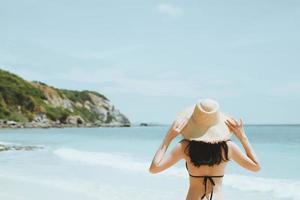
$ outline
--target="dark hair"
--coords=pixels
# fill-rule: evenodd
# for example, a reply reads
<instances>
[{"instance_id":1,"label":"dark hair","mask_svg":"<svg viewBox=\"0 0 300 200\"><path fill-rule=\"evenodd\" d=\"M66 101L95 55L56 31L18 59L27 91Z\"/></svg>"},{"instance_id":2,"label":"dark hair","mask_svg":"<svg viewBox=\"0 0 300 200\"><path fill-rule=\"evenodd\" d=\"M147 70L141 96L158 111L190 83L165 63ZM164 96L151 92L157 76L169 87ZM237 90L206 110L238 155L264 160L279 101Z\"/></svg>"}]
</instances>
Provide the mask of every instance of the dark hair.
<instances>
[{"instance_id":1,"label":"dark hair","mask_svg":"<svg viewBox=\"0 0 300 200\"><path fill-rule=\"evenodd\" d=\"M223 161L227 161L229 160L228 155L228 147L226 141L222 141L217 143L208 143L200 141L198 141L191 140L188 144L185 149L185 153L189 156L191 161L196 167L200 167L202 165L206 165L211 166L219 164Z\"/></svg>"}]
</instances>

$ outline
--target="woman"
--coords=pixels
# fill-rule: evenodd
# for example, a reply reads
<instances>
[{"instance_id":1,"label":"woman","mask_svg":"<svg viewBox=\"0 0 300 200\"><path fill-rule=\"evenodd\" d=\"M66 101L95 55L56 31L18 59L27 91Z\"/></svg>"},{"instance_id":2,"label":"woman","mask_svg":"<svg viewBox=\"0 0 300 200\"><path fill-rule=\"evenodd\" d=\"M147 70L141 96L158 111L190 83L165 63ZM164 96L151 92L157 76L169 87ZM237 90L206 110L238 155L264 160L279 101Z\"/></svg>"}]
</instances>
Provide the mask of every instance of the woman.
<instances>
[{"instance_id":1,"label":"woman","mask_svg":"<svg viewBox=\"0 0 300 200\"><path fill-rule=\"evenodd\" d=\"M161 145L155 155L149 169L150 173L158 173L170 167L183 158L186 162L186 168L189 174L189 189L187 195L186 200L214 199L219 200L223 199L221 190L223 177L228 160L233 160L243 167L251 171L256 172L260 170L260 164L254 151L249 142L243 127L242 119L239 123L234 119L228 117L219 110L219 105L216 101L209 99L203 99L196 104L188 108L181 112L167 133ZM184 139L179 142L169 154L165 156L168 147L172 140L181 133ZM241 143L246 153L243 153L235 143L229 139L233 133Z\"/></svg>"}]
</instances>

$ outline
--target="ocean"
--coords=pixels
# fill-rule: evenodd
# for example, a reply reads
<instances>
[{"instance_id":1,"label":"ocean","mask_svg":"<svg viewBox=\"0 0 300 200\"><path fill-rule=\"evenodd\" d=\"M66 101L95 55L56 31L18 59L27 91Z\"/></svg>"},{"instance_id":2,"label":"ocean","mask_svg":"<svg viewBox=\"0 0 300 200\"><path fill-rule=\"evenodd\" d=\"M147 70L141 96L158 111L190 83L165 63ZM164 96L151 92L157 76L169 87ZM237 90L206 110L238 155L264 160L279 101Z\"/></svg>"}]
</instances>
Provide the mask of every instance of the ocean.
<instances>
[{"instance_id":1,"label":"ocean","mask_svg":"<svg viewBox=\"0 0 300 200\"><path fill-rule=\"evenodd\" d=\"M0 143L15 145L36 145L44 147L33 151L12 151L0 152L0 198L6 200L112 200L116 199L129 200L182 200L186 197L188 186L188 175L184 165L184 161L179 162L168 170L159 174L150 174L147 169L168 128L167 126L156 126L154 127L103 128L27 129L0 129ZM300 200L300 126L294 125L247 125L245 130L262 164L261 172L255 173L246 171L232 162L227 166L223 188L225 199L236 200ZM177 138L172 143L169 150L181 139Z\"/></svg>"}]
</instances>

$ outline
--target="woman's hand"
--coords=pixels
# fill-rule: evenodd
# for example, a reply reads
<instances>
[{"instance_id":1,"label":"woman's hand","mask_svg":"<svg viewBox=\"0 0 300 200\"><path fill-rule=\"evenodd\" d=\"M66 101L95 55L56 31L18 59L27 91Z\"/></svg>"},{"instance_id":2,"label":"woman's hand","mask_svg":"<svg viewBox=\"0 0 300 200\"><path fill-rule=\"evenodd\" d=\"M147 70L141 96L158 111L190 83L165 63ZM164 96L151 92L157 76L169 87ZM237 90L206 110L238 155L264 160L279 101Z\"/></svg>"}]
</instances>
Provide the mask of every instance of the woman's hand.
<instances>
[{"instance_id":1,"label":"woman's hand","mask_svg":"<svg viewBox=\"0 0 300 200\"><path fill-rule=\"evenodd\" d=\"M167 138L173 139L178 136L186 125L188 121L188 119L182 119L182 120L175 122L177 121L173 122L173 123L168 131L166 135Z\"/></svg>"},{"instance_id":2,"label":"woman's hand","mask_svg":"<svg viewBox=\"0 0 300 200\"><path fill-rule=\"evenodd\" d=\"M240 140L246 137L245 130L244 132L244 127L242 119L241 118L239 123L236 119L231 118L231 120L226 120L226 122L225 122L228 127L230 131L234 133L236 137Z\"/></svg>"}]
</instances>

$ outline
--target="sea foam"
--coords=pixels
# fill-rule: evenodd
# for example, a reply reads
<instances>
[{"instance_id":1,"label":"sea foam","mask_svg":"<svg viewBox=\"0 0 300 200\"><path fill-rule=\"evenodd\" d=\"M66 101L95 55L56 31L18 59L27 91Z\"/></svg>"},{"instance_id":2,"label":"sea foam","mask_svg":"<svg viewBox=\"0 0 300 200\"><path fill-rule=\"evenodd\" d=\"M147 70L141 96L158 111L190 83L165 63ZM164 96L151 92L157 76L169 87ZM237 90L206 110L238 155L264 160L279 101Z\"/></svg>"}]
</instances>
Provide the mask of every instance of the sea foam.
<instances>
[{"instance_id":1,"label":"sea foam","mask_svg":"<svg viewBox=\"0 0 300 200\"><path fill-rule=\"evenodd\" d=\"M234 174L226 174L224 181L224 185L231 187L240 191L251 192L261 192L270 194L276 198L289 198L295 200L300 200L300 181L281 179L270 178L254 177L240 175ZM107 167L131 171L136 172L148 173L150 162L144 162L136 159L130 155L118 153L98 152L81 151L79 150L67 148L62 148L54 151L55 154L60 157L69 161L79 162L83 164L90 165L94 165ZM187 172L182 168L176 167L172 167L161 174L169 176L175 176L179 178L187 178Z\"/></svg>"}]
</instances>

